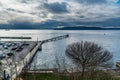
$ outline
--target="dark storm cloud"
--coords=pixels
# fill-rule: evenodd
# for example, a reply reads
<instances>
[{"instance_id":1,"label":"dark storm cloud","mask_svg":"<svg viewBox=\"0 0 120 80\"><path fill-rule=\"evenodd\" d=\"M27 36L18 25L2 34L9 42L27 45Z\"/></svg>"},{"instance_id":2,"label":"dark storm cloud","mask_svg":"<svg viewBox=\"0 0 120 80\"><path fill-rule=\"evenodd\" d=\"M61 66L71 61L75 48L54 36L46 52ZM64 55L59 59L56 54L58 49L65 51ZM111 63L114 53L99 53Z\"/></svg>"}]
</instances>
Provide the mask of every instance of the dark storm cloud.
<instances>
[{"instance_id":1,"label":"dark storm cloud","mask_svg":"<svg viewBox=\"0 0 120 80\"><path fill-rule=\"evenodd\" d=\"M88 4L97 4L106 3L108 1L104 0L75 0L78 2Z\"/></svg>"},{"instance_id":2,"label":"dark storm cloud","mask_svg":"<svg viewBox=\"0 0 120 80\"><path fill-rule=\"evenodd\" d=\"M60 3L56 2L54 3L44 3L44 8L48 9L50 12L55 13L67 13L68 12L67 8L67 4L63 2L64 3Z\"/></svg>"}]
</instances>

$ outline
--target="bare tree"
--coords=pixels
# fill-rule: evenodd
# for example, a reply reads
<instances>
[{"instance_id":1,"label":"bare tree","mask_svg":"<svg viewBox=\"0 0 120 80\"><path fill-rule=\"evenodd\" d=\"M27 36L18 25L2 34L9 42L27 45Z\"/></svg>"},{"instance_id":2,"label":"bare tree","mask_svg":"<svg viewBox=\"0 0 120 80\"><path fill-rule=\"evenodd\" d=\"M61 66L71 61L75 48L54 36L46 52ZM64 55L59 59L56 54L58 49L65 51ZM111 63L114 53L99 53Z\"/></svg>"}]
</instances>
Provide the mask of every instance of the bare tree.
<instances>
[{"instance_id":1,"label":"bare tree","mask_svg":"<svg viewBox=\"0 0 120 80\"><path fill-rule=\"evenodd\" d=\"M86 41L84 42L83 41L79 42L73 43L67 46L69 47L66 48L66 52L65 50L67 56L71 58L74 62L76 64L80 67L81 73L81 77L84 78L84 76L85 72L88 68L93 70L94 69L99 66L103 66L103 65L108 63L112 57L112 54L111 53L100 46L99 45L92 42L88 42Z\"/></svg>"}]
</instances>

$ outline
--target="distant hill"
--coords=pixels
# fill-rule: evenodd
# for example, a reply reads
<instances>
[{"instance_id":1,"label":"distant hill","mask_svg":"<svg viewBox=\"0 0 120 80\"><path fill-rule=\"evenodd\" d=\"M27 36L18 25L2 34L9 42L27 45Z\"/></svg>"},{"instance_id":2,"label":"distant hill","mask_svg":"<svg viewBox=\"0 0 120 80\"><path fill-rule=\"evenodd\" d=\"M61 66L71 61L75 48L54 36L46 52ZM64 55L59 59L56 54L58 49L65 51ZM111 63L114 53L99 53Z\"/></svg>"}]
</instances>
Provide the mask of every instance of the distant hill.
<instances>
[{"instance_id":1,"label":"distant hill","mask_svg":"<svg viewBox=\"0 0 120 80\"><path fill-rule=\"evenodd\" d=\"M54 28L54 30L120 30L120 28L108 28L96 27L90 27L83 26L79 27L68 27L58 28Z\"/></svg>"},{"instance_id":2,"label":"distant hill","mask_svg":"<svg viewBox=\"0 0 120 80\"><path fill-rule=\"evenodd\" d=\"M120 30L120 24L118 27L116 23L116 27L115 25L113 29L112 25L113 26L111 22L108 26L107 24L105 25L106 24L102 25L103 24L101 23L96 23L98 22L94 23L90 23L90 22L86 24L87 23L79 22L63 22L52 20L48 20L48 21L40 23L36 23L26 22L16 22L14 21L9 23L11 24L0 24L0 29L32 29L47 30ZM99 26L99 24L101 24L101 26L103 26L103 27L97 27L98 26ZM97 26L95 27L93 27L90 25ZM93 25L93 24L97 24L97 25ZM120 21L120 20L118 21L119 23Z\"/></svg>"}]
</instances>

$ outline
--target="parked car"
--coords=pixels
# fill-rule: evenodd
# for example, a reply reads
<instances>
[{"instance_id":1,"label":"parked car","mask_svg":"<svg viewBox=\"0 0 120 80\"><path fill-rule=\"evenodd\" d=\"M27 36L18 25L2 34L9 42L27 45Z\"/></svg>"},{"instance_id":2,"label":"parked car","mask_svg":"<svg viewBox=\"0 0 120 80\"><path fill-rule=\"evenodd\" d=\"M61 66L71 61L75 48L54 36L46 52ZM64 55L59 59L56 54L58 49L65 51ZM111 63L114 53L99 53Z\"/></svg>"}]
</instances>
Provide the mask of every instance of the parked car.
<instances>
[{"instance_id":1,"label":"parked car","mask_svg":"<svg viewBox=\"0 0 120 80\"><path fill-rule=\"evenodd\" d=\"M7 53L7 56L11 57L12 56L15 54L11 53Z\"/></svg>"}]
</instances>

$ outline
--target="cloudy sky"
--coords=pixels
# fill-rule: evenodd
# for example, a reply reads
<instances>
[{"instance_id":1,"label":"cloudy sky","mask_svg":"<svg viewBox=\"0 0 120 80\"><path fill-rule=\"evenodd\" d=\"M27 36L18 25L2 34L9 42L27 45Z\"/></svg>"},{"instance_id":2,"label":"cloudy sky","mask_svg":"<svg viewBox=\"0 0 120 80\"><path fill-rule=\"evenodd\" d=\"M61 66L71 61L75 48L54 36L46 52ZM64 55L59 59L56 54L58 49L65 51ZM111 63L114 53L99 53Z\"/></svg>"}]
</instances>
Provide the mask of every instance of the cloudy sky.
<instances>
[{"instance_id":1,"label":"cloudy sky","mask_svg":"<svg viewBox=\"0 0 120 80\"><path fill-rule=\"evenodd\" d=\"M30 29L39 28L49 27L67 26L81 26L81 25L107 27L120 27L120 0L0 0L0 28L32 28Z\"/></svg>"}]
</instances>

